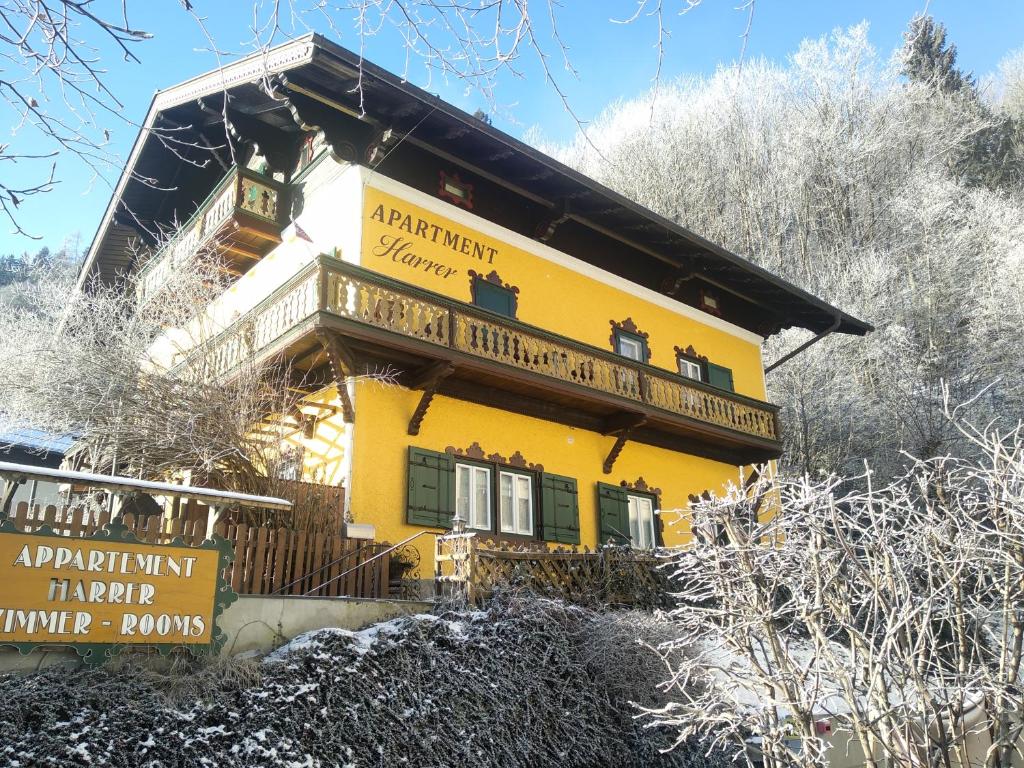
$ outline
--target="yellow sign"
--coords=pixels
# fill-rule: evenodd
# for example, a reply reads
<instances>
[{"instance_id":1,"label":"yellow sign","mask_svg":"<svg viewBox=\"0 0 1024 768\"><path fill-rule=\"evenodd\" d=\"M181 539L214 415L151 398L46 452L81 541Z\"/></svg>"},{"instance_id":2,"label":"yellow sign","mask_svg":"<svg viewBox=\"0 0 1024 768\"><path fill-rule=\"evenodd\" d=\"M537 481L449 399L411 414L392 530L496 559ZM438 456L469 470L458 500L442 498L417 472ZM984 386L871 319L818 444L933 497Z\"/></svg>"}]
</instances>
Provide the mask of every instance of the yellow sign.
<instances>
[{"instance_id":1,"label":"yellow sign","mask_svg":"<svg viewBox=\"0 0 1024 768\"><path fill-rule=\"evenodd\" d=\"M0 644L90 644L209 645L213 638L221 551L212 548L160 545L100 538L94 539L0 531Z\"/></svg>"}]
</instances>

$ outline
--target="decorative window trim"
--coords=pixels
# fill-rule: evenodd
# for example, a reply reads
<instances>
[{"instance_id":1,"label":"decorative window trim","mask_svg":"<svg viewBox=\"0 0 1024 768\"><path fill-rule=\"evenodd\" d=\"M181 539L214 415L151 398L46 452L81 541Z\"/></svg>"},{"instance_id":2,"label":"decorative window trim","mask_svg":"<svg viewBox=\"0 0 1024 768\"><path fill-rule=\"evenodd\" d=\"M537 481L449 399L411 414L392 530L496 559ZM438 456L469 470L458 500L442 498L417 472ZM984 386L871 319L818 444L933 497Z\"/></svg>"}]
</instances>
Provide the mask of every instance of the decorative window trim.
<instances>
[{"instance_id":1,"label":"decorative window trim","mask_svg":"<svg viewBox=\"0 0 1024 768\"><path fill-rule=\"evenodd\" d=\"M611 333L609 340L613 352L619 355L618 346L618 337L621 335L632 337L639 341L641 345L644 359L640 361L646 364L650 362L651 356L651 352L648 340L649 334L640 330L630 316L620 322L610 319Z\"/></svg>"},{"instance_id":2,"label":"decorative window trim","mask_svg":"<svg viewBox=\"0 0 1024 768\"><path fill-rule=\"evenodd\" d=\"M543 465L531 463L517 450L507 458L499 453L486 454L478 442L474 441L471 445L464 449L451 446L446 447L444 452L450 455L455 459L462 458L501 465L527 471L541 473L545 471Z\"/></svg>"},{"instance_id":3,"label":"decorative window trim","mask_svg":"<svg viewBox=\"0 0 1024 768\"><path fill-rule=\"evenodd\" d=\"M439 181L438 196L446 201L469 210L473 210L473 184L462 181L458 173L449 174L442 169L439 173Z\"/></svg>"},{"instance_id":4,"label":"decorative window trim","mask_svg":"<svg viewBox=\"0 0 1024 768\"><path fill-rule=\"evenodd\" d=\"M646 496L654 500L653 510L654 544L655 548L664 546L664 521L661 515L662 508L662 489L649 486L642 476L639 476L636 481L630 482L623 480L619 485L630 494Z\"/></svg>"},{"instance_id":5,"label":"decorative window trim","mask_svg":"<svg viewBox=\"0 0 1024 768\"><path fill-rule=\"evenodd\" d=\"M478 442L474 442L465 449L458 449L450 446L445 449L445 453L451 456L456 474L460 464L467 466L476 466L487 469L490 475L489 486L489 519L490 527L486 529L472 528L485 536L490 536L496 540L503 539L519 541L536 541L540 533L540 502L539 493L541 476L544 470L542 465L527 462L518 450L507 458L498 453L487 454ZM502 474L527 475L530 480L530 508L531 512L530 533L526 534L502 531L501 526L500 503L501 505L500 486Z\"/></svg>"},{"instance_id":6,"label":"decorative window trim","mask_svg":"<svg viewBox=\"0 0 1024 768\"><path fill-rule=\"evenodd\" d=\"M477 272L471 269L468 273L470 280L471 302L476 306L478 302L478 287L482 281L507 291L511 294L512 313L511 317L516 319L518 312L518 300L520 289L516 286L503 282L496 270L493 270L486 275Z\"/></svg>"},{"instance_id":7,"label":"decorative window trim","mask_svg":"<svg viewBox=\"0 0 1024 768\"><path fill-rule=\"evenodd\" d=\"M674 346L677 362L677 373L684 376L678 369L678 362L682 360L697 364L700 369L700 382L707 383L708 377L707 366L708 360L707 356L701 355L690 344L684 349L678 346Z\"/></svg>"},{"instance_id":8,"label":"decorative window trim","mask_svg":"<svg viewBox=\"0 0 1024 768\"><path fill-rule=\"evenodd\" d=\"M662 491L660 488L650 487L641 475L635 482L629 482L624 480L619 483L620 486L628 491L649 495L656 498L660 509Z\"/></svg>"},{"instance_id":9,"label":"decorative window trim","mask_svg":"<svg viewBox=\"0 0 1024 768\"><path fill-rule=\"evenodd\" d=\"M718 293L700 288L698 305L701 310L718 317L722 317L721 304L721 300Z\"/></svg>"}]
</instances>

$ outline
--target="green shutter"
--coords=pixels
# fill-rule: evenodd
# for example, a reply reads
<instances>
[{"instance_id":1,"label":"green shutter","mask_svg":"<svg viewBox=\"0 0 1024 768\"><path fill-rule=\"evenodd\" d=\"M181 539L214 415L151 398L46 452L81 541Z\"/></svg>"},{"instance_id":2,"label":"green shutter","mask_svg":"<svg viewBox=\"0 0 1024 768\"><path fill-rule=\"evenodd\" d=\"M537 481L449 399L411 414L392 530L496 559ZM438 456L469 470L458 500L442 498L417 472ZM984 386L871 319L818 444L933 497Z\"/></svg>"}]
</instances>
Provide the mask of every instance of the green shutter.
<instances>
[{"instance_id":1,"label":"green shutter","mask_svg":"<svg viewBox=\"0 0 1024 768\"><path fill-rule=\"evenodd\" d=\"M475 302L478 306L508 317L515 317L515 296L512 291L500 286L478 279L475 286Z\"/></svg>"},{"instance_id":2,"label":"green shutter","mask_svg":"<svg viewBox=\"0 0 1024 768\"><path fill-rule=\"evenodd\" d=\"M454 501L454 465L450 455L411 447L409 451L407 522L413 525L450 528L453 515Z\"/></svg>"},{"instance_id":3,"label":"green shutter","mask_svg":"<svg viewBox=\"0 0 1024 768\"><path fill-rule=\"evenodd\" d=\"M621 545L630 545L630 539L627 492L623 488L598 482L599 547L611 542Z\"/></svg>"},{"instance_id":4,"label":"green shutter","mask_svg":"<svg viewBox=\"0 0 1024 768\"><path fill-rule=\"evenodd\" d=\"M733 378L731 369L716 365L712 363L707 363L708 383L713 386L730 391L734 391Z\"/></svg>"},{"instance_id":5,"label":"green shutter","mask_svg":"<svg viewBox=\"0 0 1024 768\"><path fill-rule=\"evenodd\" d=\"M544 473L540 477L541 497L541 538L546 541L570 544L580 544L577 485L575 479Z\"/></svg>"}]
</instances>

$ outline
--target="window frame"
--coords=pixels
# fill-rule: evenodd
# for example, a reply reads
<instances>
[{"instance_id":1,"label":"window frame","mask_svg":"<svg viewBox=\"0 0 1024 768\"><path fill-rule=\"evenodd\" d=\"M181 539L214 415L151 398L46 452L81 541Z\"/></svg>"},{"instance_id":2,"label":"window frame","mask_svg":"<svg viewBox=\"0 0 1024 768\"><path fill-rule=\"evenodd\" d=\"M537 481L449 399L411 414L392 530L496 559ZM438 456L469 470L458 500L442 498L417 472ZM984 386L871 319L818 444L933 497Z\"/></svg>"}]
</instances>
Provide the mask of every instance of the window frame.
<instances>
[{"instance_id":1,"label":"window frame","mask_svg":"<svg viewBox=\"0 0 1024 768\"><path fill-rule=\"evenodd\" d=\"M495 526L497 534L503 536L513 536L533 539L537 537L537 484L533 473L526 471L516 470L497 465L497 473L496 522ZM505 530L502 518L502 504L504 499L501 486L503 477L511 478L512 488L512 519L515 530ZM520 498L518 494L518 484L520 479L526 479L528 487L526 498L529 504L529 530L525 532L519 529L518 502Z\"/></svg>"},{"instance_id":2,"label":"window frame","mask_svg":"<svg viewBox=\"0 0 1024 768\"><path fill-rule=\"evenodd\" d=\"M627 504L627 521L630 529L629 534L631 548L645 551L657 549L659 545L658 540L658 527L657 522L658 502L657 497L651 494L638 492L625 488ZM634 540L632 529L632 509L634 500L647 502L650 506L650 517L649 542L646 546ZM637 508L637 531L641 532L640 512Z\"/></svg>"},{"instance_id":3,"label":"window frame","mask_svg":"<svg viewBox=\"0 0 1024 768\"><path fill-rule=\"evenodd\" d=\"M646 339L639 335L617 328L613 330L614 350L617 355L631 361L643 364L648 362L650 354ZM621 352L621 343L624 341L635 343L641 358L634 358Z\"/></svg>"},{"instance_id":4,"label":"window frame","mask_svg":"<svg viewBox=\"0 0 1024 768\"><path fill-rule=\"evenodd\" d=\"M285 450L281 451L278 457L278 464L275 470L276 479L288 482L302 482L305 466L305 450L303 446L293 446Z\"/></svg>"},{"instance_id":5,"label":"window frame","mask_svg":"<svg viewBox=\"0 0 1024 768\"><path fill-rule=\"evenodd\" d=\"M540 513L539 494L540 485L538 472L492 461L467 460L459 455L453 463L454 477L454 510L457 517L460 487L459 474L461 467L483 470L488 473L487 491L488 505L488 527L482 528L471 525L469 519L465 521L467 529L492 536L495 540L540 541L540 522L537 517ZM501 478L502 474L524 477L529 480L530 526L530 533L527 534L502 530L501 520Z\"/></svg>"},{"instance_id":6,"label":"window frame","mask_svg":"<svg viewBox=\"0 0 1024 768\"><path fill-rule=\"evenodd\" d=\"M474 189L474 184L463 181L457 172L449 173L442 169L439 173L438 197L452 204L473 211L474 203L473 197Z\"/></svg>"},{"instance_id":7,"label":"window frame","mask_svg":"<svg viewBox=\"0 0 1024 768\"><path fill-rule=\"evenodd\" d=\"M474 281L472 300L474 307L516 320L517 306L517 297L515 292L511 289L491 282L478 276ZM488 292L495 296L500 295L506 299L509 309L508 313L484 305L481 300Z\"/></svg>"},{"instance_id":8,"label":"window frame","mask_svg":"<svg viewBox=\"0 0 1024 768\"><path fill-rule=\"evenodd\" d=\"M680 353L677 356L677 373L682 376L691 380L707 384L707 373L704 361L686 354ZM698 375L697 377L690 376L683 372L683 364L696 368Z\"/></svg>"},{"instance_id":9,"label":"window frame","mask_svg":"<svg viewBox=\"0 0 1024 768\"><path fill-rule=\"evenodd\" d=\"M453 519L460 516L459 504L460 480L460 470L466 470L470 471L469 498L469 507L467 511L467 516L464 520L467 529L471 530L488 532L493 531L495 519L494 510L494 476L493 467L480 462L454 461L454 514ZM487 481L484 486L487 493L486 505L487 527L479 527L472 524L473 506L476 497L474 493L474 477L477 472L485 472L487 476Z\"/></svg>"}]
</instances>

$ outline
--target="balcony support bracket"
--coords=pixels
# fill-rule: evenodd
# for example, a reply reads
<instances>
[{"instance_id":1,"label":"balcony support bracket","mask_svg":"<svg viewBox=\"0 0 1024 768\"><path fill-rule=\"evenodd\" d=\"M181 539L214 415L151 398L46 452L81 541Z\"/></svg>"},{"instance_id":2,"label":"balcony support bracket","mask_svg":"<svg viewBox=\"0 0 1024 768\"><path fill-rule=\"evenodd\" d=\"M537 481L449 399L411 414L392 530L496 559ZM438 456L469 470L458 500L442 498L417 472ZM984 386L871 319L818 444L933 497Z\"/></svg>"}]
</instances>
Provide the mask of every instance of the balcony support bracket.
<instances>
[{"instance_id":1,"label":"balcony support bracket","mask_svg":"<svg viewBox=\"0 0 1024 768\"><path fill-rule=\"evenodd\" d=\"M347 423L354 423L354 408L347 387L347 379L355 374L355 358L351 350L336 335L323 330L317 330L317 337L328 356L333 377L337 385L338 395L342 409L343 421Z\"/></svg>"},{"instance_id":2,"label":"balcony support bracket","mask_svg":"<svg viewBox=\"0 0 1024 768\"><path fill-rule=\"evenodd\" d=\"M418 435L422 422L441 382L454 371L454 365L448 361L436 361L415 372L409 382L410 389L423 389L420 400L410 420L408 427L408 434L413 436Z\"/></svg>"},{"instance_id":3,"label":"balcony support bracket","mask_svg":"<svg viewBox=\"0 0 1024 768\"><path fill-rule=\"evenodd\" d=\"M603 464L603 474L611 474L613 467L625 444L635 429L643 425L648 418L642 414L630 412L621 412L607 418L602 433L606 435L616 435L616 439Z\"/></svg>"}]
</instances>

